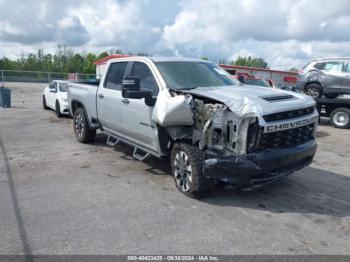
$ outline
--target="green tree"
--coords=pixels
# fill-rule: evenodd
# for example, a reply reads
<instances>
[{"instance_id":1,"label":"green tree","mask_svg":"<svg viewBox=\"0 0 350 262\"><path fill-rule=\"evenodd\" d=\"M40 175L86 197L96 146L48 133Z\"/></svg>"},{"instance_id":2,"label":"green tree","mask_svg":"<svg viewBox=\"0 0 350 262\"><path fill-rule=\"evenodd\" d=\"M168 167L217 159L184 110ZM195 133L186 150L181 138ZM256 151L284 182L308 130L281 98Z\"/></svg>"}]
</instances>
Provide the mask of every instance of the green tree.
<instances>
[{"instance_id":1,"label":"green tree","mask_svg":"<svg viewBox=\"0 0 350 262\"><path fill-rule=\"evenodd\" d=\"M248 67L267 68L269 68L269 66L267 62L262 58L254 58L250 56L246 57L240 57L240 56L235 60L230 62L231 65L245 66Z\"/></svg>"},{"instance_id":2,"label":"green tree","mask_svg":"<svg viewBox=\"0 0 350 262\"><path fill-rule=\"evenodd\" d=\"M89 74L94 74L96 71L95 65L92 63L97 60L97 59L96 55L92 53L88 53L84 58L84 63L83 72Z\"/></svg>"},{"instance_id":3,"label":"green tree","mask_svg":"<svg viewBox=\"0 0 350 262\"><path fill-rule=\"evenodd\" d=\"M106 57L109 56L108 52L105 51L105 52L100 53L97 58L97 59L101 59Z\"/></svg>"}]
</instances>

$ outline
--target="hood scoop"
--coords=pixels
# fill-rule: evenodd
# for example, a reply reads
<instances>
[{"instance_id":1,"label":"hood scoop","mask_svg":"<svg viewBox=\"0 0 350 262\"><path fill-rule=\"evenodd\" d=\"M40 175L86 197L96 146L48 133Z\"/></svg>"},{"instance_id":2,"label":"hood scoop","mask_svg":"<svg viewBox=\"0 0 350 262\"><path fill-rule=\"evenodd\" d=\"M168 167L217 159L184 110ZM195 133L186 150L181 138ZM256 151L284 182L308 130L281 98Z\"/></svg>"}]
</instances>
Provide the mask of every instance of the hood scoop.
<instances>
[{"instance_id":1,"label":"hood scoop","mask_svg":"<svg viewBox=\"0 0 350 262\"><path fill-rule=\"evenodd\" d=\"M275 102L293 99L294 99L296 98L292 95L287 94L287 95L272 96L264 97L260 97L264 100L270 102Z\"/></svg>"}]
</instances>

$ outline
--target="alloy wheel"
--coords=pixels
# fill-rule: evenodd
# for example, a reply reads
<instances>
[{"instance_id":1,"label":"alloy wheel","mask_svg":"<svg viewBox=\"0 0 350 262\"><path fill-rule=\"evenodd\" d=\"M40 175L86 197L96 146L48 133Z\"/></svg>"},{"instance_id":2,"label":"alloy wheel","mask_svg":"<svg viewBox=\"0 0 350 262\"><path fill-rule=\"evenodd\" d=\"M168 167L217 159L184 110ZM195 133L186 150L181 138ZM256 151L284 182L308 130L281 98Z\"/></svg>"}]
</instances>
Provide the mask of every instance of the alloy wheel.
<instances>
[{"instance_id":1,"label":"alloy wheel","mask_svg":"<svg viewBox=\"0 0 350 262\"><path fill-rule=\"evenodd\" d=\"M191 189L192 181L192 166L191 166L189 158L185 152L180 150L181 151L177 152L174 160L174 175L177 185L183 192L187 192Z\"/></svg>"}]
</instances>

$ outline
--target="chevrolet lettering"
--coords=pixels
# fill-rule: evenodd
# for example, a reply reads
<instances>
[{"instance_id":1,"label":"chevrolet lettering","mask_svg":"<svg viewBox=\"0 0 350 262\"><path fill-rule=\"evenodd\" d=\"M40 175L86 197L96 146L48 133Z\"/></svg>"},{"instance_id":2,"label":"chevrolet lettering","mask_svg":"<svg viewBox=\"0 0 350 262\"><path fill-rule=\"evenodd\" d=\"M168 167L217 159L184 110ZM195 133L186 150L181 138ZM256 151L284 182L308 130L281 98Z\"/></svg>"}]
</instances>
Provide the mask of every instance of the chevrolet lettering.
<instances>
[{"instance_id":1,"label":"chevrolet lettering","mask_svg":"<svg viewBox=\"0 0 350 262\"><path fill-rule=\"evenodd\" d=\"M266 126L265 131L267 133L290 129L298 127L307 125L318 121L318 115L316 115L307 118L295 121L292 121L284 123L271 125Z\"/></svg>"}]
</instances>

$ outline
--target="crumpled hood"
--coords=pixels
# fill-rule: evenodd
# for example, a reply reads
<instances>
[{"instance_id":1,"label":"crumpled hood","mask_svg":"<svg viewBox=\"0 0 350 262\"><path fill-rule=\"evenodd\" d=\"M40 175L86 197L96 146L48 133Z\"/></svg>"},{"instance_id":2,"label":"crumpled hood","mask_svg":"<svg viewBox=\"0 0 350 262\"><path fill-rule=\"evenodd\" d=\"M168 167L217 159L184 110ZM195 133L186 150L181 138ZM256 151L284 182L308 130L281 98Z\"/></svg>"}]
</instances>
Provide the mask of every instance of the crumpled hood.
<instances>
[{"instance_id":1,"label":"crumpled hood","mask_svg":"<svg viewBox=\"0 0 350 262\"><path fill-rule=\"evenodd\" d=\"M234 113L239 117L251 117L260 116L307 107L315 105L315 101L310 97L302 94L269 88L254 86L234 86L202 87L190 90L182 90L183 92L216 100L223 103ZM294 97L283 99L279 99L278 97L284 96L292 95Z\"/></svg>"}]
</instances>

